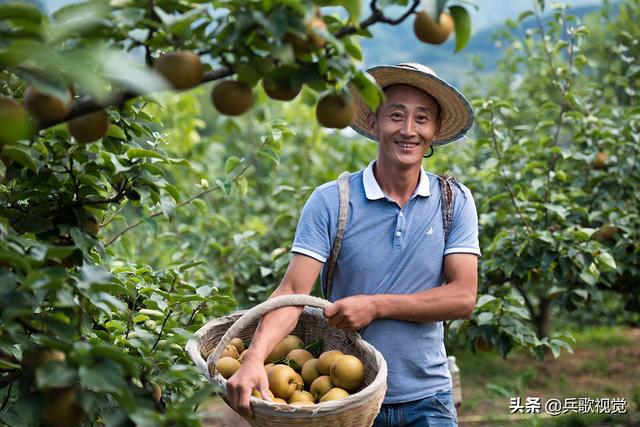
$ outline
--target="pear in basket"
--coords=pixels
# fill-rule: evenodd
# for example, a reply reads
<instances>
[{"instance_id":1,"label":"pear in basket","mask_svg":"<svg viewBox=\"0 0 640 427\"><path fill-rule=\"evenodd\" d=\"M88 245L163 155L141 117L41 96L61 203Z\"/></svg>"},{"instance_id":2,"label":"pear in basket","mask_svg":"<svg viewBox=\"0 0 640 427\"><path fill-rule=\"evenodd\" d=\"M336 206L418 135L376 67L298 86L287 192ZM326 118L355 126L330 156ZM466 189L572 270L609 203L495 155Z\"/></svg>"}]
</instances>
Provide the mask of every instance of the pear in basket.
<instances>
[{"instance_id":1,"label":"pear in basket","mask_svg":"<svg viewBox=\"0 0 640 427\"><path fill-rule=\"evenodd\" d=\"M335 359L331 365L330 370L330 377L333 384L337 387L344 389L349 392L352 392L359 388L364 379L364 365L357 357L350 355L344 355Z\"/></svg>"},{"instance_id":2,"label":"pear in basket","mask_svg":"<svg viewBox=\"0 0 640 427\"><path fill-rule=\"evenodd\" d=\"M308 361L302 366L301 375L303 379L304 383L307 387L310 387L314 380L320 376L320 374L317 368L318 359L315 358Z\"/></svg>"},{"instance_id":3,"label":"pear in basket","mask_svg":"<svg viewBox=\"0 0 640 427\"><path fill-rule=\"evenodd\" d=\"M259 399L264 400L261 394L258 389L253 389L251 395ZM275 397L271 391L272 390L267 390L267 392L271 399L273 401Z\"/></svg>"},{"instance_id":4,"label":"pear in basket","mask_svg":"<svg viewBox=\"0 0 640 427\"><path fill-rule=\"evenodd\" d=\"M320 403L334 400L338 400L349 396L349 394L346 390L336 387L328 391L320 400Z\"/></svg>"},{"instance_id":5,"label":"pear in basket","mask_svg":"<svg viewBox=\"0 0 640 427\"><path fill-rule=\"evenodd\" d=\"M237 350L240 355L244 350L245 352L245 347L244 343L241 339L236 337L237 338L233 338L230 342L230 345L233 345Z\"/></svg>"},{"instance_id":6,"label":"pear in basket","mask_svg":"<svg viewBox=\"0 0 640 427\"><path fill-rule=\"evenodd\" d=\"M296 390L292 395L287 401L290 404L302 403L306 403L315 404L313 395L307 391L301 390Z\"/></svg>"},{"instance_id":7,"label":"pear in basket","mask_svg":"<svg viewBox=\"0 0 640 427\"><path fill-rule=\"evenodd\" d=\"M216 365L210 364L209 367L209 371L211 376L213 376L215 372L211 369L214 365L216 371L222 375L226 379L230 378L240 367L240 363L235 359L231 357L225 356L227 357L222 357L214 364Z\"/></svg>"},{"instance_id":8,"label":"pear in basket","mask_svg":"<svg viewBox=\"0 0 640 427\"><path fill-rule=\"evenodd\" d=\"M279 343L269 355L266 360L268 362L274 362L278 360L283 359L291 350L303 347L303 341L298 337L294 335L288 335Z\"/></svg>"},{"instance_id":9,"label":"pear in basket","mask_svg":"<svg viewBox=\"0 0 640 427\"><path fill-rule=\"evenodd\" d=\"M301 390L303 387L303 382L301 377L290 367L279 363L269 370L268 375L269 387L275 396L286 400L297 390Z\"/></svg>"},{"instance_id":10,"label":"pear in basket","mask_svg":"<svg viewBox=\"0 0 640 427\"><path fill-rule=\"evenodd\" d=\"M227 346L223 352L222 352L220 357L231 357L235 359L239 359L239 354L237 348L233 345L229 344L231 345L227 345Z\"/></svg>"},{"instance_id":11,"label":"pear in basket","mask_svg":"<svg viewBox=\"0 0 640 427\"><path fill-rule=\"evenodd\" d=\"M318 366L318 370L321 375L329 375L331 365L335 359L345 354L339 350L330 350L326 351L319 356Z\"/></svg>"},{"instance_id":12,"label":"pear in basket","mask_svg":"<svg viewBox=\"0 0 640 427\"><path fill-rule=\"evenodd\" d=\"M314 380L310 387L310 392L314 397L316 401L323 397L328 391L334 387L329 376L325 375L319 377Z\"/></svg>"},{"instance_id":13,"label":"pear in basket","mask_svg":"<svg viewBox=\"0 0 640 427\"><path fill-rule=\"evenodd\" d=\"M304 364L309 360L313 359L313 355L308 351L301 348L297 348L290 351L285 357L290 361L296 362L294 366L292 366L296 371L300 372Z\"/></svg>"}]
</instances>

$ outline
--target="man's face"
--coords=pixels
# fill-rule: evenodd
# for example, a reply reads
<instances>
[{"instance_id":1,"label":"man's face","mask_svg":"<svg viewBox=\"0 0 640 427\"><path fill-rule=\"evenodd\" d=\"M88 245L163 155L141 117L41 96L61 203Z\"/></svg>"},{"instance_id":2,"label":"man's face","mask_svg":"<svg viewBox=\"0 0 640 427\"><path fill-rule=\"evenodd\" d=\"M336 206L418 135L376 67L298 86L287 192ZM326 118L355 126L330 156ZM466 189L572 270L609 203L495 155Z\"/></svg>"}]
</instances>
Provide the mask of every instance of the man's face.
<instances>
[{"instance_id":1,"label":"man's face","mask_svg":"<svg viewBox=\"0 0 640 427\"><path fill-rule=\"evenodd\" d=\"M395 85L385 89L387 99L379 108L376 114L371 114L369 121L369 126L379 143L378 158L390 164L403 167L409 167L421 163L423 156L426 152L438 133L438 119L439 107L436 101L429 95L421 90L409 85Z\"/></svg>"}]
</instances>

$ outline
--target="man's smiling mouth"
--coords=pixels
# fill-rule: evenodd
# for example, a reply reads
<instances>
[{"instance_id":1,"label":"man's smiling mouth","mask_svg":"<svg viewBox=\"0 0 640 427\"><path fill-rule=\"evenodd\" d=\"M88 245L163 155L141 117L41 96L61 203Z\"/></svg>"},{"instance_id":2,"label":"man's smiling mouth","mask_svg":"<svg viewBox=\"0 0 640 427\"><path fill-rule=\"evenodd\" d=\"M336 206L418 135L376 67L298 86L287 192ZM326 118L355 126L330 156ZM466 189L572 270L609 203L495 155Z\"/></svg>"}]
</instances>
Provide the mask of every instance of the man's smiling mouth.
<instances>
[{"instance_id":1,"label":"man's smiling mouth","mask_svg":"<svg viewBox=\"0 0 640 427\"><path fill-rule=\"evenodd\" d=\"M409 149L414 148L420 146L420 143L412 143L406 142L396 141L396 144L402 148Z\"/></svg>"}]
</instances>

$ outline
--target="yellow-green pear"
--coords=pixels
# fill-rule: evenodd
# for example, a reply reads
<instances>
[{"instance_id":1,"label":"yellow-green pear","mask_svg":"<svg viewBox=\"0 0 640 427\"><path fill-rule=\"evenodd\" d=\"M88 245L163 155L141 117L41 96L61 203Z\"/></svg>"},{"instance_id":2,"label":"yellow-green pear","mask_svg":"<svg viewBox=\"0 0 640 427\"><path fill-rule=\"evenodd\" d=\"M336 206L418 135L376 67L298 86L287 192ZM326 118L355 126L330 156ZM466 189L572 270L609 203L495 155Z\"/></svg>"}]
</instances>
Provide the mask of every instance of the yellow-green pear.
<instances>
[{"instance_id":1,"label":"yellow-green pear","mask_svg":"<svg viewBox=\"0 0 640 427\"><path fill-rule=\"evenodd\" d=\"M279 397L286 400L298 389L302 389L303 385L302 378L290 367L279 363L269 370L267 375L270 389L273 393L275 397Z\"/></svg>"},{"instance_id":2,"label":"yellow-green pear","mask_svg":"<svg viewBox=\"0 0 640 427\"><path fill-rule=\"evenodd\" d=\"M220 357L231 357L235 359L239 359L239 353L236 347L232 345L228 345L223 352L222 352Z\"/></svg>"},{"instance_id":3,"label":"yellow-green pear","mask_svg":"<svg viewBox=\"0 0 640 427\"><path fill-rule=\"evenodd\" d=\"M290 404L301 402L309 402L314 403L314 398L312 394L310 392L302 390L296 390L292 395L287 401Z\"/></svg>"},{"instance_id":4,"label":"yellow-green pear","mask_svg":"<svg viewBox=\"0 0 640 427\"><path fill-rule=\"evenodd\" d=\"M364 377L364 365L357 357L350 355L346 355L338 357L334 360L330 368L330 377L332 382L335 386L346 390L349 392L353 392L362 384Z\"/></svg>"},{"instance_id":5,"label":"yellow-green pear","mask_svg":"<svg viewBox=\"0 0 640 427\"><path fill-rule=\"evenodd\" d=\"M254 389L253 389L251 394L255 397L262 400L265 400L259 391L260 390ZM272 392L271 390L267 390L267 393L270 397L272 401L273 401L275 397Z\"/></svg>"},{"instance_id":6,"label":"yellow-green pear","mask_svg":"<svg viewBox=\"0 0 640 427\"><path fill-rule=\"evenodd\" d=\"M244 350L245 352L245 346L243 341L239 338L234 338L230 341L230 345L231 345L235 346L239 354L243 353Z\"/></svg>"},{"instance_id":7,"label":"yellow-green pear","mask_svg":"<svg viewBox=\"0 0 640 427\"><path fill-rule=\"evenodd\" d=\"M349 394L346 390L336 387L328 391L320 400L320 402L325 402L334 400L338 400L349 396Z\"/></svg>"},{"instance_id":8,"label":"yellow-green pear","mask_svg":"<svg viewBox=\"0 0 640 427\"><path fill-rule=\"evenodd\" d=\"M309 360L313 359L313 355L308 351L301 348L297 348L290 351L286 356L287 360L294 361L297 365L297 371L301 371L302 366Z\"/></svg>"},{"instance_id":9,"label":"yellow-green pear","mask_svg":"<svg viewBox=\"0 0 640 427\"><path fill-rule=\"evenodd\" d=\"M333 361L339 357L344 355L343 351L337 350L329 350L321 354L318 359L318 370L321 375L330 375L330 368Z\"/></svg>"},{"instance_id":10,"label":"yellow-green pear","mask_svg":"<svg viewBox=\"0 0 640 427\"><path fill-rule=\"evenodd\" d=\"M274 362L278 360L283 359L291 350L303 347L303 341L298 337L294 335L288 335L277 345L269 355L266 360L268 362Z\"/></svg>"},{"instance_id":11,"label":"yellow-green pear","mask_svg":"<svg viewBox=\"0 0 640 427\"><path fill-rule=\"evenodd\" d=\"M315 379L312 383L309 390L314 397L317 402L325 393L334 387L329 376L328 375L324 375Z\"/></svg>"},{"instance_id":12,"label":"yellow-green pear","mask_svg":"<svg viewBox=\"0 0 640 427\"><path fill-rule=\"evenodd\" d=\"M227 356L219 359L215 364L215 369L226 379L230 378L240 367L240 363L234 358ZM210 371L210 374L213 375L213 372Z\"/></svg>"},{"instance_id":13,"label":"yellow-green pear","mask_svg":"<svg viewBox=\"0 0 640 427\"><path fill-rule=\"evenodd\" d=\"M317 366L318 362L317 358L308 360L302 367L301 374L305 385L310 386L314 380L320 376Z\"/></svg>"}]
</instances>

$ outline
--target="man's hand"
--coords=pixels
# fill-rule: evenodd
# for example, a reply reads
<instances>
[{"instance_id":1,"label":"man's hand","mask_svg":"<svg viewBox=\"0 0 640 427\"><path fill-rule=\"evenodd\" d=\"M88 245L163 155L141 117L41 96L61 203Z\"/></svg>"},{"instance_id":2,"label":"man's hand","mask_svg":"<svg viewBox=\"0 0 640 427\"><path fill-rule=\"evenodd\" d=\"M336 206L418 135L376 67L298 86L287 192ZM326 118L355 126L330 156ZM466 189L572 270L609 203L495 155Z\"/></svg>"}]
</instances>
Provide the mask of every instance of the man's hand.
<instances>
[{"instance_id":1,"label":"man's hand","mask_svg":"<svg viewBox=\"0 0 640 427\"><path fill-rule=\"evenodd\" d=\"M227 390L229 398L229 405L233 408L241 415L246 418L252 418L252 412L250 406L250 397L253 389L257 389L261 394L264 400L272 401L268 393L269 387L267 376L263 364L258 360L253 360L244 358L240 369L233 375L229 379L227 383Z\"/></svg>"},{"instance_id":2,"label":"man's hand","mask_svg":"<svg viewBox=\"0 0 640 427\"><path fill-rule=\"evenodd\" d=\"M357 331L363 328L373 321L377 317L376 310L376 306L374 303L374 296L368 295L357 295L341 299L324 309L323 313L325 317L329 319L329 324L337 328L348 331Z\"/></svg>"}]
</instances>

